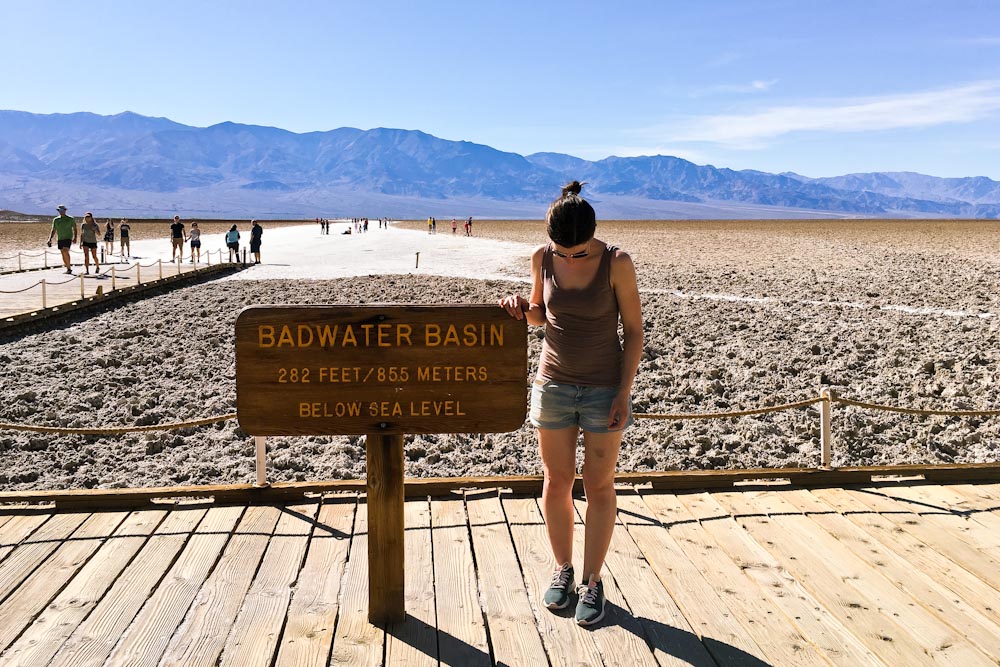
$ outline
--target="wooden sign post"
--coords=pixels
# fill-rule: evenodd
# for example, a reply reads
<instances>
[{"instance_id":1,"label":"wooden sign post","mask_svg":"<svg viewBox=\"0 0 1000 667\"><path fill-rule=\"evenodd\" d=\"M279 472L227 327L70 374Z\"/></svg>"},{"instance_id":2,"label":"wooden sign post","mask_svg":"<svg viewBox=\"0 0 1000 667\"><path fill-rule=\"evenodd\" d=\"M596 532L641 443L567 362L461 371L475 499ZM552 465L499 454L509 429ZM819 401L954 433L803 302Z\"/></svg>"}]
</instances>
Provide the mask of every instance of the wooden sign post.
<instances>
[{"instance_id":1,"label":"wooden sign post","mask_svg":"<svg viewBox=\"0 0 1000 667\"><path fill-rule=\"evenodd\" d=\"M243 309L236 321L237 416L242 429L250 435L366 435L367 481L369 524L369 621L378 624L404 620L403 434L409 433L476 433L513 431L523 426L526 405L527 341L525 320L513 320L499 306L452 306L378 305L374 306L262 306Z\"/></svg>"}]
</instances>

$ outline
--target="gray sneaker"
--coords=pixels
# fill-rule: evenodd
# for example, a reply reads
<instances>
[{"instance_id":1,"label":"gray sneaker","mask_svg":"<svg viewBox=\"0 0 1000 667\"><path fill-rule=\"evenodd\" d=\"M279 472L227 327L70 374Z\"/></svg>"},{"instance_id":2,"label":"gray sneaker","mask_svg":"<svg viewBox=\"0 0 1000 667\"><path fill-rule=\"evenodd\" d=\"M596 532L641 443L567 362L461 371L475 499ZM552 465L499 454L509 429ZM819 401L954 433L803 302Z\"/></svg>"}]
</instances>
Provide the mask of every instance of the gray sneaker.
<instances>
[{"instance_id":1,"label":"gray sneaker","mask_svg":"<svg viewBox=\"0 0 1000 667\"><path fill-rule=\"evenodd\" d=\"M575 615L576 622L581 626L589 626L602 620L605 614L605 600L602 581L598 581L592 587L582 583L577 589L579 597Z\"/></svg>"},{"instance_id":2,"label":"gray sneaker","mask_svg":"<svg viewBox=\"0 0 1000 667\"><path fill-rule=\"evenodd\" d=\"M574 580L574 572L573 567L570 563L566 563L553 572L552 578L549 587L545 593L543 599L544 606L551 610L558 610L566 608L569 604Z\"/></svg>"}]
</instances>

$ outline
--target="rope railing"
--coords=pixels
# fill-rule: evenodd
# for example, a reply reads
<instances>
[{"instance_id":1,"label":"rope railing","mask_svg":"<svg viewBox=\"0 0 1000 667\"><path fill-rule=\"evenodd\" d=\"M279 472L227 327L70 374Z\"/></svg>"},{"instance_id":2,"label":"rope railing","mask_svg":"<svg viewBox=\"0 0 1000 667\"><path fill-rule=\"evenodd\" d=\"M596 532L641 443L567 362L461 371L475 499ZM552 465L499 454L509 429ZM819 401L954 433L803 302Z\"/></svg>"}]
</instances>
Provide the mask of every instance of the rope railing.
<instances>
[{"instance_id":1,"label":"rope railing","mask_svg":"<svg viewBox=\"0 0 1000 667\"><path fill-rule=\"evenodd\" d=\"M649 413L634 413L636 419L668 420L725 419L773 413L806 407L819 403L821 422L820 436L821 444L821 469L830 469L832 460L832 443L831 410L834 403L868 409L925 416L989 417L1000 416L1000 410L931 410L899 407L853 400L838 396L833 390L823 389L818 397L775 405L735 411L719 412L659 414ZM138 426L83 428L5 423L0 422L0 431L7 430L78 435L119 435L136 432L162 431L196 427L226 421L237 418L237 412L190 421ZM256 476L258 486L267 486L266 461L266 436L254 436L256 456Z\"/></svg>"}]
</instances>

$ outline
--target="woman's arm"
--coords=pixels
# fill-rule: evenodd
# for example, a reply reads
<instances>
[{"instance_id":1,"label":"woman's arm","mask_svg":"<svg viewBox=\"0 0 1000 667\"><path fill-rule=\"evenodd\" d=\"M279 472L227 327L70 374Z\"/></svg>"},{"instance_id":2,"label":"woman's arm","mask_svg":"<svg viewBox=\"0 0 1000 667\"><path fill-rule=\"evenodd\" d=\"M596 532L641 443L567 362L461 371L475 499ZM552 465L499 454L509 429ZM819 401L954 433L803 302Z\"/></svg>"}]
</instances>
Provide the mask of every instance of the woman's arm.
<instances>
[{"instance_id":1,"label":"woman's arm","mask_svg":"<svg viewBox=\"0 0 1000 667\"><path fill-rule=\"evenodd\" d=\"M623 427L627 420L629 409L629 399L643 351L644 341L640 300L634 265L629 255L619 249L613 259L611 267L611 282L616 296L623 329L623 357L619 390L609 414L609 428Z\"/></svg>"},{"instance_id":2,"label":"woman's arm","mask_svg":"<svg viewBox=\"0 0 1000 667\"><path fill-rule=\"evenodd\" d=\"M544 245L533 252L531 269L532 279L532 289L528 301L519 295L511 295L500 300L500 304L515 319L526 319L529 324L536 326L544 325L546 321L541 274L541 263L544 250Z\"/></svg>"}]
</instances>

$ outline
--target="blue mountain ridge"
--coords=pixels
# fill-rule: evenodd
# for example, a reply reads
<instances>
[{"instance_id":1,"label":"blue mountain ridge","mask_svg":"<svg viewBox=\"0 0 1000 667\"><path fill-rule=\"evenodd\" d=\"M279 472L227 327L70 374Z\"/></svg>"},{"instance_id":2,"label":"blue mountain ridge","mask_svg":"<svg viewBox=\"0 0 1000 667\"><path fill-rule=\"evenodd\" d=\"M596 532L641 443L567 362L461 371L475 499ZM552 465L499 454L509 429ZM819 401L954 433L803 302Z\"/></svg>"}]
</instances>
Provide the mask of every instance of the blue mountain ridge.
<instances>
[{"instance_id":1,"label":"blue mountain ridge","mask_svg":"<svg viewBox=\"0 0 1000 667\"><path fill-rule=\"evenodd\" d=\"M43 115L17 111L0 111L0 209L49 210L53 201L71 198L87 208L138 214L190 209L206 214L249 215L265 210L277 215L353 215L361 206L371 212L361 214L415 217L458 210L482 216L500 216L531 212L538 216L566 181L576 179L588 182L587 196L617 217L811 217L820 216L961 217L997 218L1000 214L1000 183L984 177L940 178L908 172L881 172L820 178L700 165L672 156L613 157L592 161L557 153L517 154L470 142L445 140L417 130L341 128L322 132L295 133L283 129L226 122L202 128L127 112L107 117L86 112Z\"/></svg>"}]
</instances>

